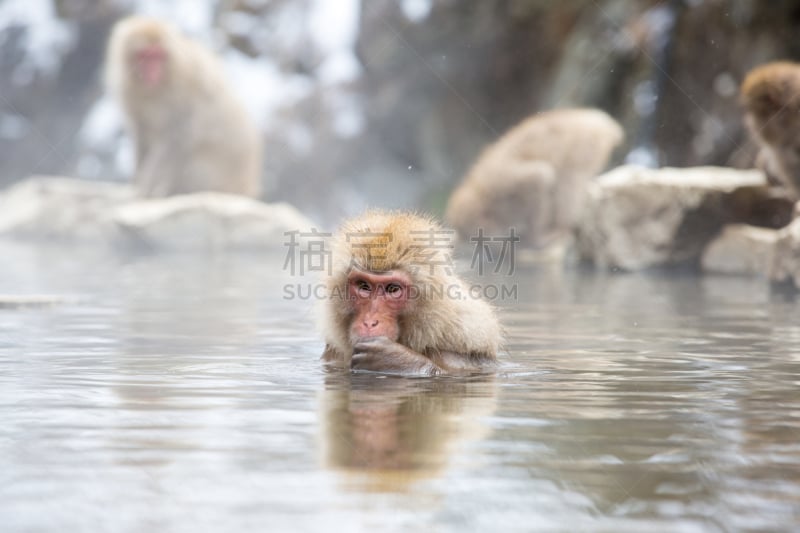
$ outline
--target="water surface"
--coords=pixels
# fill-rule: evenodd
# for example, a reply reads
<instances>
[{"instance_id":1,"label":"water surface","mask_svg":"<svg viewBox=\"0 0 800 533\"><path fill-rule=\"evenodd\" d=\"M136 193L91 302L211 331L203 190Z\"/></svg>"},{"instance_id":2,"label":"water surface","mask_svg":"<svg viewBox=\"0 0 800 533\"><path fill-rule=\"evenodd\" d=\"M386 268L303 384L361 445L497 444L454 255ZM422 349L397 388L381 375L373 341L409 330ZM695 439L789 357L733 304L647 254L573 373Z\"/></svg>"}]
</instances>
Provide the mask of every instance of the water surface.
<instances>
[{"instance_id":1,"label":"water surface","mask_svg":"<svg viewBox=\"0 0 800 533\"><path fill-rule=\"evenodd\" d=\"M122 256L68 248L4 245L0 245L0 294L53 296L54 305L0 306L0 522L2 531L138 532L303 531L666 531L791 531L800 529L800 304L794 297L770 290L763 280L683 275L612 275L529 268L495 281L517 286L517 299L496 302L508 333L508 350L499 376L467 379L404 379L326 371L318 361L323 345L314 330L310 299L286 299L285 285L299 282L282 271L283 257Z\"/></svg>"}]
</instances>

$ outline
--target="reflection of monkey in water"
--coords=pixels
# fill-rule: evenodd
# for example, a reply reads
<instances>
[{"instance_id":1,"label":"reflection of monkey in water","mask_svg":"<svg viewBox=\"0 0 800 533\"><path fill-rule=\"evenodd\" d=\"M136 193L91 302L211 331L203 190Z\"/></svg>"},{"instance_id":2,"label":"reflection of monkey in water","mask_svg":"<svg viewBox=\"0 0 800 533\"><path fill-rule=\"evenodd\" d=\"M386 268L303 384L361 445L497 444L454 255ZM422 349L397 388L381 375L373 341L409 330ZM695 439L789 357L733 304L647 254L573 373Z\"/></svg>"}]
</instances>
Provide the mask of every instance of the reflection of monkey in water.
<instances>
[{"instance_id":1,"label":"reflection of monkey in water","mask_svg":"<svg viewBox=\"0 0 800 533\"><path fill-rule=\"evenodd\" d=\"M761 148L758 158L758 164L772 181L779 183L786 187L795 200L800 199L800 65L788 62L775 62L758 67L749 73L742 84L741 97L746 113L745 121L751 134Z\"/></svg>"},{"instance_id":2,"label":"reflection of monkey in water","mask_svg":"<svg viewBox=\"0 0 800 533\"><path fill-rule=\"evenodd\" d=\"M592 109L560 109L536 114L512 129L484 151L463 182L453 193L448 204L446 218L463 239L475 235L479 229L496 234L505 234L514 227L525 245L536 247L546 246L555 238L572 230L578 221L583 208L588 180L605 168L612 151L624 138L620 125L604 112Z\"/></svg>"},{"instance_id":3,"label":"reflection of monkey in water","mask_svg":"<svg viewBox=\"0 0 800 533\"><path fill-rule=\"evenodd\" d=\"M469 379L455 378L432 380L414 380L392 377L377 379L371 375L330 372L326 377L326 387L322 399L322 439L324 459L328 466L354 473L363 472L365 482L372 488L384 490L403 489L416 479L438 473L445 464L452 450L463 438L479 438L487 431L476 418L491 415L495 407L496 393L494 381L487 377Z\"/></svg>"},{"instance_id":4,"label":"reflection of monkey in water","mask_svg":"<svg viewBox=\"0 0 800 533\"><path fill-rule=\"evenodd\" d=\"M261 140L258 132L229 86L221 64L213 54L198 43L183 36L174 28L158 20L142 17L130 17L119 22L114 28L107 52L106 76L108 88L121 103L136 144L136 172L134 182L141 194L148 197L156 197L210 190L256 197L260 194Z\"/></svg>"},{"instance_id":5,"label":"reflection of monkey in water","mask_svg":"<svg viewBox=\"0 0 800 533\"><path fill-rule=\"evenodd\" d=\"M326 361L347 365L354 370L413 375L466 374L493 369L501 340L500 327L492 308L484 301L472 297L463 282L452 271L450 233L429 218L407 213L373 211L344 223L334 242L333 255L333 274L328 281L329 296L324 303L324 323L326 347L323 357Z\"/></svg>"}]
</instances>

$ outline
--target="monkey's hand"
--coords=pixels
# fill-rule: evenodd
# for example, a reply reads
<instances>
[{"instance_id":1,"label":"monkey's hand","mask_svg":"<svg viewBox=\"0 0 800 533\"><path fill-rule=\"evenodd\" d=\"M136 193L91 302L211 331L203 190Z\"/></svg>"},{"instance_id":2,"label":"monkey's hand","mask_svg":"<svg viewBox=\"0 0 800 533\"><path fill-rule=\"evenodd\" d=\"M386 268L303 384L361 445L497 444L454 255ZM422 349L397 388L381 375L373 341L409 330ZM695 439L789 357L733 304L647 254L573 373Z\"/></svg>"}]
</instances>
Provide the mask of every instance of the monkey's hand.
<instances>
[{"instance_id":1,"label":"monkey's hand","mask_svg":"<svg viewBox=\"0 0 800 533\"><path fill-rule=\"evenodd\" d=\"M389 374L426 376L434 376L442 373L442 369L426 357L408 348L385 337L373 337L359 341L354 347L354 352L351 359L351 370L355 372L375 372Z\"/></svg>"}]
</instances>

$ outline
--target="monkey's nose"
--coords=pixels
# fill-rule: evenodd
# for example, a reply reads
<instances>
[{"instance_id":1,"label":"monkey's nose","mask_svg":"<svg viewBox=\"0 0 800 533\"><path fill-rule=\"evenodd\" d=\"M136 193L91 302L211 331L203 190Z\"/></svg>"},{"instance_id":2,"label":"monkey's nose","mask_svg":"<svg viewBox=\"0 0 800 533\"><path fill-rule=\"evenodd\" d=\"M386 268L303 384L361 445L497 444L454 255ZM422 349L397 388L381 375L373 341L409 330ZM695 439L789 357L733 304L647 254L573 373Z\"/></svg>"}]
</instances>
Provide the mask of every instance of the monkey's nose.
<instances>
[{"instance_id":1,"label":"monkey's nose","mask_svg":"<svg viewBox=\"0 0 800 533\"><path fill-rule=\"evenodd\" d=\"M363 323L366 328L371 329L375 327L379 324L379 322L376 318L375 320L365 320Z\"/></svg>"}]
</instances>

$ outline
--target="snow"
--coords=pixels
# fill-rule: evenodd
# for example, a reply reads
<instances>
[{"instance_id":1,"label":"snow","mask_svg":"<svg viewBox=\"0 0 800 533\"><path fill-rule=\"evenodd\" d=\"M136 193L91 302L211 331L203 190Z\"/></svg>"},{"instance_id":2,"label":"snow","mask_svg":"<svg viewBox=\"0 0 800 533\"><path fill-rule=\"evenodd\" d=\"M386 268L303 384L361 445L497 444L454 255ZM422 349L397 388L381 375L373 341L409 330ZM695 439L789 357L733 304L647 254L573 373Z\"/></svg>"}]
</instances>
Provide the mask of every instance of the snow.
<instances>
[{"instance_id":1,"label":"snow","mask_svg":"<svg viewBox=\"0 0 800 533\"><path fill-rule=\"evenodd\" d=\"M270 10L267 17L262 17L258 22L254 30L249 36L250 43L261 53L267 55L275 54L301 56L307 54L310 48L306 25L301 22L306 20L308 11L306 3L302 1L293 0L282 4L275 9Z\"/></svg>"},{"instance_id":2,"label":"snow","mask_svg":"<svg viewBox=\"0 0 800 533\"><path fill-rule=\"evenodd\" d=\"M102 175L103 170L102 162L96 153L112 154L116 174L126 177L134 173L134 151L132 139L123 133L123 116L117 103L109 95L104 95L93 106L89 112L79 133L79 137L84 145L93 149L81 155L78 164L78 171L79 175L90 178L108 177Z\"/></svg>"},{"instance_id":3,"label":"snow","mask_svg":"<svg viewBox=\"0 0 800 533\"><path fill-rule=\"evenodd\" d=\"M432 0L402 0L401 8L405 17L412 22L419 22L425 19L429 14L432 9Z\"/></svg>"},{"instance_id":4,"label":"snow","mask_svg":"<svg viewBox=\"0 0 800 533\"><path fill-rule=\"evenodd\" d=\"M24 59L13 74L13 81L20 85L28 85L37 74L48 76L54 75L61 63L62 57L73 48L77 39L77 33L74 25L58 19L51 1L42 0L0 0L0 40L7 38L7 32L13 28L23 28L22 46L25 51Z\"/></svg>"},{"instance_id":5,"label":"snow","mask_svg":"<svg viewBox=\"0 0 800 533\"><path fill-rule=\"evenodd\" d=\"M285 139L292 150L297 154L306 156L310 154L313 148L313 132L306 126L296 122L294 123L290 123L284 130Z\"/></svg>"},{"instance_id":6,"label":"snow","mask_svg":"<svg viewBox=\"0 0 800 533\"><path fill-rule=\"evenodd\" d=\"M122 127L122 114L117 104L106 94L97 101L88 114L80 133L81 138L94 145L101 146L112 141L114 137Z\"/></svg>"},{"instance_id":7,"label":"snow","mask_svg":"<svg viewBox=\"0 0 800 533\"><path fill-rule=\"evenodd\" d=\"M224 14L221 24L231 35L243 37L248 37L258 30L259 26L259 20L251 14L239 11L235 11Z\"/></svg>"},{"instance_id":8,"label":"snow","mask_svg":"<svg viewBox=\"0 0 800 533\"><path fill-rule=\"evenodd\" d=\"M231 84L261 128L266 130L276 120L276 116L282 108L290 107L309 95L313 89L313 81L307 76L283 72L275 62L262 58L251 58L232 48L224 56L226 70L230 76Z\"/></svg>"},{"instance_id":9,"label":"snow","mask_svg":"<svg viewBox=\"0 0 800 533\"><path fill-rule=\"evenodd\" d=\"M361 68L359 63L355 56L351 53L339 53L337 52L329 57L321 66L318 71L318 76L321 82L326 85L333 85L350 81L357 78L361 72Z\"/></svg>"},{"instance_id":10,"label":"snow","mask_svg":"<svg viewBox=\"0 0 800 533\"><path fill-rule=\"evenodd\" d=\"M360 0L354 0L311 0L308 22L308 30L309 34L324 58L317 70L316 77L325 92L326 109L332 114L332 126L335 133L344 138L356 136L363 131L365 122L364 113L360 101L341 87L356 79L363 73L355 54L360 14Z\"/></svg>"},{"instance_id":11,"label":"snow","mask_svg":"<svg viewBox=\"0 0 800 533\"><path fill-rule=\"evenodd\" d=\"M327 102L328 109L333 113L333 120L332 124L334 132L342 138L352 138L362 133L365 127L365 120L364 113L360 100L353 95L345 92L337 91L328 95Z\"/></svg>"},{"instance_id":12,"label":"snow","mask_svg":"<svg viewBox=\"0 0 800 533\"><path fill-rule=\"evenodd\" d=\"M319 69L318 76L323 84L330 85L350 81L356 78L361 72L360 64L355 56L354 51L357 38L360 7L360 0L338 0L334 2L327 0L312 0L308 23L309 33L325 59Z\"/></svg>"},{"instance_id":13,"label":"snow","mask_svg":"<svg viewBox=\"0 0 800 533\"><path fill-rule=\"evenodd\" d=\"M649 168L658 168L658 155L656 150L650 146L638 146L629 152L625 158L625 163L628 165L634 165Z\"/></svg>"},{"instance_id":14,"label":"snow","mask_svg":"<svg viewBox=\"0 0 800 533\"><path fill-rule=\"evenodd\" d=\"M156 17L171 21L190 35L199 36L208 36L213 23L215 2L204 2L196 0L172 0L168 1L160 0L116 0L117 4L130 11L138 14Z\"/></svg>"}]
</instances>

